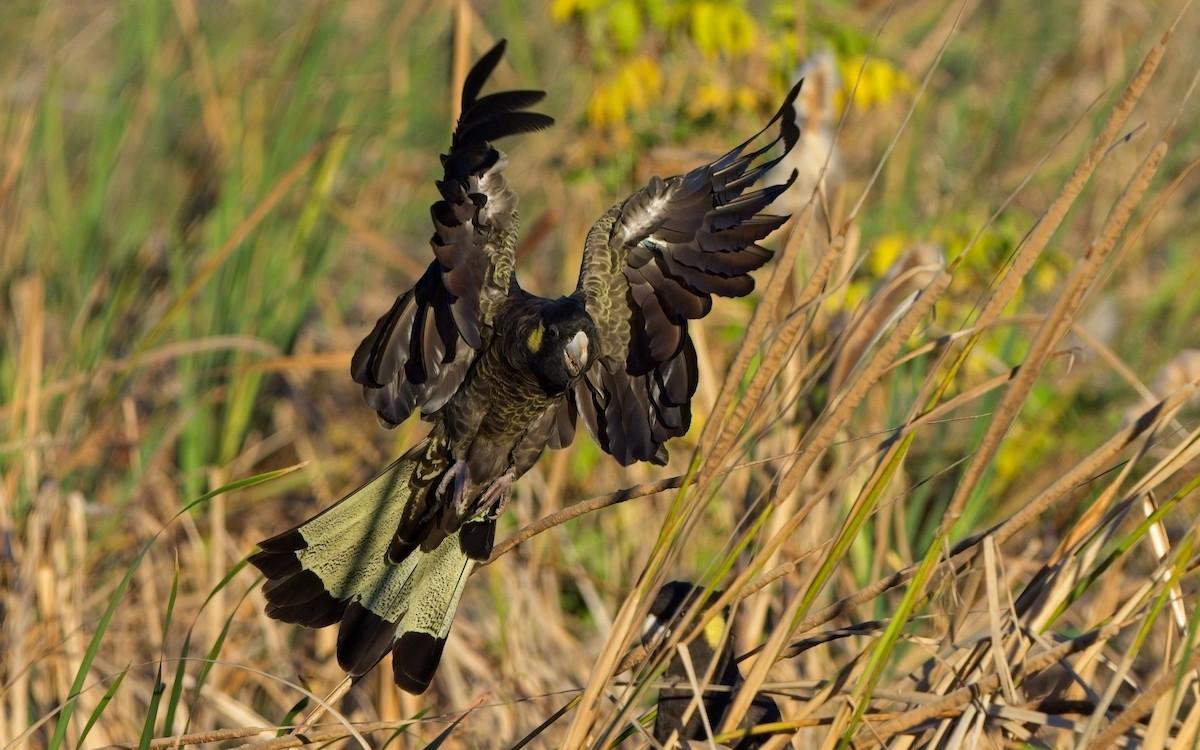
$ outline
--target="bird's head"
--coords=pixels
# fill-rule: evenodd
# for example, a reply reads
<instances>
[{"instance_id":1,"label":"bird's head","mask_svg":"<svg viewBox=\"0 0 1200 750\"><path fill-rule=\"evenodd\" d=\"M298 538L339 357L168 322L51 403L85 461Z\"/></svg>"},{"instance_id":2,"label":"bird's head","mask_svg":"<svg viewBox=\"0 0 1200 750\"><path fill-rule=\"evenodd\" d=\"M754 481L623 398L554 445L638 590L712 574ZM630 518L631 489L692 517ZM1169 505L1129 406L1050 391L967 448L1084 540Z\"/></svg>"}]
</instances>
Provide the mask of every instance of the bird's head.
<instances>
[{"instance_id":1,"label":"bird's head","mask_svg":"<svg viewBox=\"0 0 1200 750\"><path fill-rule=\"evenodd\" d=\"M564 297L546 304L535 318L524 342L530 367L549 394L563 393L581 378L598 354L598 336L594 322L580 300Z\"/></svg>"},{"instance_id":2,"label":"bird's head","mask_svg":"<svg viewBox=\"0 0 1200 750\"><path fill-rule=\"evenodd\" d=\"M696 602L705 592L704 588L688 582L680 581L671 581L664 585L655 596L643 627L642 642L649 646L668 638L680 619ZM723 610L710 618L703 631L704 641L710 650L715 651L721 648L723 633L726 627L727 610ZM719 598L723 593L715 590L708 599Z\"/></svg>"}]
</instances>

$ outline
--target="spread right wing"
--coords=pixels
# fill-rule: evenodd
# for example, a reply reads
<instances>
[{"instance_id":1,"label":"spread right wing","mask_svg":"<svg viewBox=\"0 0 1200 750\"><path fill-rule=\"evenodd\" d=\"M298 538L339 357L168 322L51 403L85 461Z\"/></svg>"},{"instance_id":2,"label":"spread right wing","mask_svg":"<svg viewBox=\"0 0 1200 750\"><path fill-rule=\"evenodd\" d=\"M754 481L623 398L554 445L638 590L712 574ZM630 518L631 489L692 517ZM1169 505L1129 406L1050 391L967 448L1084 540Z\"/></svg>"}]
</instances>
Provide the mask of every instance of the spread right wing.
<instances>
[{"instance_id":1,"label":"spread right wing","mask_svg":"<svg viewBox=\"0 0 1200 750\"><path fill-rule=\"evenodd\" d=\"M518 229L517 198L504 177L505 156L490 143L504 136L545 129L554 123L549 116L523 110L542 100L545 92L529 90L506 91L479 97L479 92L505 52L503 39L477 62L464 81L461 113L448 154L441 155L445 178L436 183L442 198L430 208L435 231L431 241L435 258L413 288L402 294L355 351L351 366L352 377L364 388L364 397L385 424L393 426L406 420L417 407L426 415L438 412L456 392L477 352L483 347L496 311L514 288L515 243Z\"/></svg>"},{"instance_id":2,"label":"spread right wing","mask_svg":"<svg viewBox=\"0 0 1200 750\"><path fill-rule=\"evenodd\" d=\"M772 253L756 244L785 222L788 216L766 213L773 201L795 181L795 173L784 183L762 185L768 172L794 147L799 137L793 103L801 87L798 82L766 128L713 163L665 180L657 178L606 212L588 234L576 295L582 296L599 332L601 354L559 412L557 443L568 442L576 414L582 418L603 449L625 465L641 460L662 464L667 461L666 440L685 434L690 426L690 401L698 385L696 355L688 330L688 321L703 317L710 311L712 295L732 297L748 295L755 283L749 274L770 259ZM757 149L749 145L777 125L777 130Z\"/></svg>"}]
</instances>

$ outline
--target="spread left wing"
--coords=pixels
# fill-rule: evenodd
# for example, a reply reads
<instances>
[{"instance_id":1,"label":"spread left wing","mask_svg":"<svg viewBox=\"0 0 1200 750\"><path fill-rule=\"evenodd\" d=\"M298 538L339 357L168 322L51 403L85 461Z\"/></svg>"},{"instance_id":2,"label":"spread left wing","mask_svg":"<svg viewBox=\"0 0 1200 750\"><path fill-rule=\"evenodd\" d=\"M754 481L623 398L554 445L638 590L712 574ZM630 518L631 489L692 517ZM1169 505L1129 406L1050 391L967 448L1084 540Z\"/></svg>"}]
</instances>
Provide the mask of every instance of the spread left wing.
<instances>
[{"instance_id":1,"label":"spread left wing","mask_svg":"<svg viewBox=\"0 0 1200 750\"><path fill-rule=\"evenodd\" d=\"M665 180L655 177L649 184L606 212L588 234L576 295L582 296L600 334L601 355L575 388L559 413L558 430L552 445L569 443L575 417L581 416L603 449L626 465L641 460L666 463L665 441L685 433L690 425L690 401L697 387L696 353L687 330L688 321L705 316L711 308L711 296L745 296L755 284L749 273L765 264L772 254L756 244L789 218L762 213L793 181L757 188L758 181L794 146L799 137L793 104L801 85L797 84L766 128L713 163ZM748 146L778 123L778 132L765 145L748 151ZM771 158L768 153L782 143L782 153Z\"/></svg>"},{"instance_id":2,"label":"spread left wing","mask_svg":"<svg viewBox=\"0 0 1200 750\"><path fill-rule=\"evenodd\" d=\"M518 221L517 198L504 177L505 157L491 142L505 136L544 129L554 123L550 116L523 110L542 100L545 92L526 90L500 92L480 97L480 90L502 57L506 42L501 41L475 64L464 81L461 113L448 153L442 155L444 178L436 183L442 198L430 208L435 231L431 241L435 258L413 288L402 295L359 346L352 359L351 375L363 387L365 399L387 425L401 424L417 407L426 415L437 412L454 395L476 354L482 347L497 309L512 291Z\"/></svg>"}]
</instances>

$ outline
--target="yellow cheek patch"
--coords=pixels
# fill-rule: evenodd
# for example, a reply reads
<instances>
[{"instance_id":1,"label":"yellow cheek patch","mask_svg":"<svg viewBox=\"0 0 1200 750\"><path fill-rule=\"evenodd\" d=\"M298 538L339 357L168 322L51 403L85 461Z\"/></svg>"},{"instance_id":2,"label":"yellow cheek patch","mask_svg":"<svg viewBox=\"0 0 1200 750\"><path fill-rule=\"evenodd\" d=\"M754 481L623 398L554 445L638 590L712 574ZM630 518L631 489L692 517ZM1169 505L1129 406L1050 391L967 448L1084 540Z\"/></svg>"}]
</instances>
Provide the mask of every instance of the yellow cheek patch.
<instances>
[{"instance_id":1,"label":"yellow cheek patch","mask_svg":"<svg viewBox=\"0 0 1200 750\"><path fill-rule=\"evenodd\" d=\"M715 649L721 643L721 639L725 629L725 621L724 617L718 615L709 620L704 627L704 636L708 644Z\"/></svg>"},{"instance_id":2,"label":"yellow cheek patch","mask_svg":"<svg viewBox=\"0 0 1200 750\"><path fill-rule=\"evenodd\" d=\"M531 331L527 339L526 343L529 350L534 353L538 353L543 343L544 327L543 323L539 322L535 329Z\"/></svg>"}]
</instances>

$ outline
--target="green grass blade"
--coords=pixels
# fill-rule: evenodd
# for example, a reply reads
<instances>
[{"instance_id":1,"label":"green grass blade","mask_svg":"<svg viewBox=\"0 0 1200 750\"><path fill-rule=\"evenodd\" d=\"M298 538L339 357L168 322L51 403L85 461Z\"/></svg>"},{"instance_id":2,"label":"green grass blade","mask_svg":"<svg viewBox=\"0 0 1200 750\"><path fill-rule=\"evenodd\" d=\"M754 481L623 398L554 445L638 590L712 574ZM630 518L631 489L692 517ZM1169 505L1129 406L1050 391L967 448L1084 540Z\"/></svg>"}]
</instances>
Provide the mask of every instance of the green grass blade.
<instances>
[{"instance_id":1,"label":"green grass blade","mask_svg":"<svg viewBox=\"0 0 1200 750\"><path fill-rule=\"evenodd\" d=\"M107 707L119 689L128 671L128 667L117 674L111 686L106 690L104 695L93 710L81 731L79 739L79 746L85 746L85 741L92 728L104 713Z\"/></svg>"},{"instance_id":2,"label":"green grass blade","mask_svg":"<svg viewBox=\"0 0 1200 750\"><path fill-rule=\"evenodd\" d=\"M64 703L48 747L52 750L61 748L66 737L67 728L89 672L114 614L142 560L170 522L154 534L143 546L109 599L109 603L98 622L73 681L68 699ZM209 492L188 504L173 517L172 521L198 506L219 495L266 482L294 471L296 467L268 472L230 483Z\"/></svg>"},{"instance_id":3,"label":"green grass blade","mask_svg":"<svg viewBox=\"0 0 1200 750\"><path fill-rule=\"evenodd\" d=\"M186 654L191 635L190 629L184 641L181 656L177 663L171 692L168 698L162 729L163 736L171 736L173 732L174 717L181 693L183 677L186 663ZM167 642L166 636L178 589L179 577L178 557L176 559L173 583L167 613L164 618L164 633L163 644Z\"/></svg>"},{"instance_id":4,"label":"green grass blade","mask_svg":"<svg viewBox=\"0 0 1200 750\"><path fill-rule=\"evenodd\" d=\"M196 682L193 692L193 706L200 699L202 690L223 647L234 619L236 612L240 605L254 588L253 586L243 593L236 605L230 608L228 616L213 645L210 649L196 678ZM236 574L240 572L248 563L248 559L243 559L221 580L216 588L209 594L209 599L228 584Z\"/></svg>"}]
</instances>

